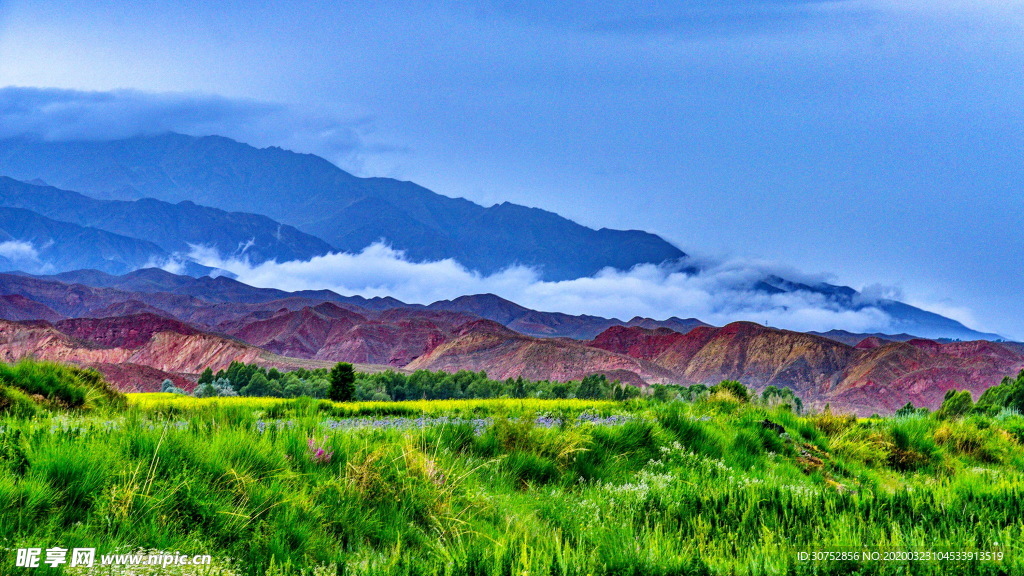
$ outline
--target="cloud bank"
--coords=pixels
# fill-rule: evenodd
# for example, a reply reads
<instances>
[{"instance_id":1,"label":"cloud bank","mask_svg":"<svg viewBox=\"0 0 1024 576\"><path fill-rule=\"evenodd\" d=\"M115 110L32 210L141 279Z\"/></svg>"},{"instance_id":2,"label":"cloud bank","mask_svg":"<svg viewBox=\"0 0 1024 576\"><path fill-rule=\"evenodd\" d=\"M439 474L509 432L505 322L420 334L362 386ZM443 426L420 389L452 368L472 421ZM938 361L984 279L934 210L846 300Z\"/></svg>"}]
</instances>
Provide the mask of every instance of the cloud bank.
<instances>
[{"instance_id":1,"label":"cloud bank","mask_svg":"<svg viewBox=\"0 0 1024 576\"><path fill-rule=\"evenodd\" d=\"M222 135L258 146L274 145L319 154L330 159L350 164L358 161L359 154L367 149L360 132L368 121L364 119L345 121L330 117L299 113L281 104L195 93L154 93L131 90L97 92L29 87L0 87L0 138L24 137L53 141L102 141L173 132L197 136Z\"/></svg>"},{"instance_id":2,"label":"cloud bank","mask_svg":"<svg viewBox=\"0 0 1024 576\"><path fill-rule=\"evenodd\" d=\"M841 329L857 332L891 331L891 318L878 308L869 306L856 310L846 309L820 294L802 291L772 294L753 288L759 281L779 272L768 263L736 260L708 265L698 274L688 274L672 268L644 264L627 271L606 269L592 277L557 282L543 281L535 270L518 266L487 276L473 272L451 259L429 262L410 262L403 253L378 242L359 253L332 253L308 261L266 262L255 266L243 260L222 257L213 249L194 247L191 257L200 264L229 271L245 284L291 291L328 288L342 294L394 297L409 303L427 303L469 294L492 293L532 309L630 319L636 315L661 319L673 316L694 317L718 325L742 319L798 331Z\"/></svg>"}]
</instances>

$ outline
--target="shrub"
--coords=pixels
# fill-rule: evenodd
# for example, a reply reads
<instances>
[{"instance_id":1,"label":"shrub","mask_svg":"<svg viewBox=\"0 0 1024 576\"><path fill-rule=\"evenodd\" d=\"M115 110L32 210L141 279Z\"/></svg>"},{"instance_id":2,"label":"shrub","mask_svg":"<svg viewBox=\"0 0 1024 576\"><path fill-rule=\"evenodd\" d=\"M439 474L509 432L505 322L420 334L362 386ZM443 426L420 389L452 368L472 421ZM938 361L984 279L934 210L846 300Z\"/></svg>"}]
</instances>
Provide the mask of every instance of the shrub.
<instances>
[{"instance_id":1,"label":"shrub","mask_svg":"<svg viewBox=\"0 0 1024 576\"><path fill-rule=\"evenodd\" d=\"M955 454L965 455L987 463L1002 463L1007 459L1012 449L1010 433L997 429L981 430L973 423L962 421L944 423L932 434L935 442L945 447L951 452Z\"/></svg>"},{"instance_id":2,"label":"shrub","mask_svg":"<svg viewBox=\"0 0 1024 576\"><path fill-rule=\"evenodd\" d=\"M663 427L674 433L681 445L696 453L703 454L712 458L721 458L723 454L722 445L716 435L712 433L705 422L689 418L679 406L669 406L659 416L659 421Z\"/></svg>"},{"instance_id":3,"label":"shrub","mask_svg":"<svg viewBox=\"0 0 1024 576\"><path fill-rule=\"evenodd\" d=\"M728 458L744 469L748 469L761 462L764 458L766 452L759 436L750 430L744 430L740 429L737 433L730 447L728 454Z\"/></svg>"},{"instance_id":4,"label":"shrub","mask_svg":"<svg viewBox=\"0 0 1024 576\"><path fill-rule=\"evenodd\" d=\"M358 498L365 503L374 505L422 526L436 525L450 508L451 488L448 475L436 461L411 444L395 444L389 443L355 457L346 465L346 480Z\"/></svg>"},{"instance_id":5,"label":"shrub","mask_svg":"<svg viewBox=\"0 0 1024 576\"><path fill-rule=\"evenodd\" d=\"M175 386L172 380L168 379L164 379L162 383L161 388L161 393L169 393L181 395L187 395L181 388Z\"/></svg>"},{"instance_id":6,"label":"shrub","mask_svg":"<svg viewBox=\"0 0 1024 576\"><path fill-rule=\"evenodd\" d=\"M198 398L214 397L218 395L216 387L213 385L212 380L204 383L199 383L193 392L193 395Z\"/></svg>"},{"instance_id":7,"label":"shrub","mask_svg":"<svg viewBox=\"0 0 1024 576\"><path fill-rule=\"evenodd\" d=\"M974 404L969 391L965 390L961 391L950 389L945 394L943 403L940 408L936 413L936 417L943 419L959 418L969 413L973 409Z\"/></svg>"},{"instance_id":8,"label":"shrub","mask_svg":"<svg viewBox=\"0 0 1024 576\"><path fill-rule=\"evenodd\" d=\"M20 430L16 430L11 433L0 435L0 465L10 471L15 477L23 477L31 465L27 455L27 444Z\"/></svg>"},{"instance_id":9,"label":"shrub","mask_svg":"<svg viewBox=\"0 0 1024 576\"><path fill-rule=\"evenodd\" d=\"M750 391L740 382L733 380L724 380L710 388L712 395L722 391L727 392L738 401L743 402L749 402L751 397Z\"/></svg>"},{"instance_id":10,"label":"shrub","mask_svg":"<svg viewBox=\"0 0 1024 576\"><path fill-rule=\"evenodd\" d=\"M825 411L817 415L810 417L810 419L816 428L828 436L835 436L853 426L857 421L856 415L850 414L834 414L828 406Z\"/></svg>"},{"instance_id":11,"label":"shrub","mask_svg":"<svg viewBox=\"0 0 1024 576\"><path fill-rule=\"evenodd\" d=\"M893 448L893 443L881 432L854 426L846 429L830 438L828 446L830 451L849 460L855 461L873 467L887 463Z\"/></svg>"},{"instance_id":12,"label":"shrub","mask_svg":"<svg viewBox=\"0 0 1024 576\"><path fill-rule=\"evenodd\" d=\"M517 486L524 489L534 484L544 484L557 480L560 476L560 472L556 464L551 460L535 454L519 451L514 451L502 459L498 468L499 472L507 476L515 482Z\"/></svg>"},{"instance_id":13,"label":"shrub","mask_svg":"<svg viewBox=\"0 0 1024 576\"><path fill-rule=\"evenodd\" d=\"M38 414L39 408L36 402L18 388L0 385L0 415L7 415L19 418L29 418Z\"/></svg>"}]
</instances>

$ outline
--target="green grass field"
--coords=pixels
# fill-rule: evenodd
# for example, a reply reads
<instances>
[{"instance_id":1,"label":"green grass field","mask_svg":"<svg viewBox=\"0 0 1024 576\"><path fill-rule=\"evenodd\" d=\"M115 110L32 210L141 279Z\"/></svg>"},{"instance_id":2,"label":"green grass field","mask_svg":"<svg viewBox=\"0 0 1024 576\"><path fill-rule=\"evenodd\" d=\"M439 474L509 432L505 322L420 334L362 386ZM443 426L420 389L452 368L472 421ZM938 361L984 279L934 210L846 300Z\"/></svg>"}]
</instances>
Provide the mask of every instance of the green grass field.
<instances>
[{"instance_id":1,"label":"green grass field","mask_svg":"<svg viewBox=\"0 0 1024 576\"><path fill-rule=\"evenodd\" d=\"M1020 545L1024 531L1024 418L1014 412L942 420L931 414L862 420L830 414L802 416L717 395L694 402L546 400L468 400L337 404L309 399L212 398L202 399L148 393L88 409L0 416L0 541L2 574L245 574L449 575L892 574L1024 574ZM142 549L212 556L210 568L124 569L15 568L16 548L96 547L99 555ZM879 554L880 559L801 561L800 553ZM951 552L976 556L959 561Z\"/></svg>"}]
</instances>

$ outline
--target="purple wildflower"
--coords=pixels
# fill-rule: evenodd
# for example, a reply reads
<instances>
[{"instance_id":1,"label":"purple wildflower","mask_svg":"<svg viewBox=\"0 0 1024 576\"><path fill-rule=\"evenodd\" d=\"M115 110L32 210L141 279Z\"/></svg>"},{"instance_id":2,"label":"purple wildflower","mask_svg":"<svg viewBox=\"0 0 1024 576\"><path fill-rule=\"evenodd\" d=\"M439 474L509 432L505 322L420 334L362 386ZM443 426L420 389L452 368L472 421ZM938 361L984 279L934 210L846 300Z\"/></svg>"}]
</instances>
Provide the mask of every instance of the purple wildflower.
<instances>
[{"instance_id":1,"label":"purple wildflower","mask_svg":"<svg viewBox=\"0 0 1024 576\"><path fill-rule=\"evenodd\" d=\"M328 464L331 462L334 452L327 450L323 447L319 446L314 438L310 438L308 441L308 453L311 461L318 464Z\"/></svg>"}]
</instances>

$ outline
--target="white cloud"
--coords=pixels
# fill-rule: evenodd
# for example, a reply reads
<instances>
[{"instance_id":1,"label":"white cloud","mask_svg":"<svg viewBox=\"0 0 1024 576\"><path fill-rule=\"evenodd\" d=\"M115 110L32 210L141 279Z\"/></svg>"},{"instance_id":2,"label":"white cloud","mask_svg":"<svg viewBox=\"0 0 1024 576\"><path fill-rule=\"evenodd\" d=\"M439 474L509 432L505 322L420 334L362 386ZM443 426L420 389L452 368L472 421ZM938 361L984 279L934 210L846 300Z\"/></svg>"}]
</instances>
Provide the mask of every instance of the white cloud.
<instances>
[{"instance_id":1,"label":"white cloud","mask_svg":"<svg viewBox=\"0 0 1024 576\"><path fill-rule=\"evenodd\" d=\"M39 263L39 252L31 242L16 240L10 240L0 243L0 256L9 260L15 263Z\"/></svg>"},{"instance_id":2,"label":"white cloud","mask_svg":"<svg viewBox=\"0 0 1024 576\"><path fill-rule=\"evenodd\" d=\"M225 259L209 248L194 247L191 257L201 264L230 271L247 284L293 291L328 288L340 293L368 296L392 296L409 303L427 303L468 294L493 293L533 309L629 319L636 315L662 319L672 316L694 317L719 325L740 319L801 331L839 328L859 332L891 330L891 319L878 308L847 309L818 293L798 292L771 294L751 288L754 283L779 271L766 262L733 261L708 265L697 275L654 265L640 265L628 271L606 269L592 277L554 282L541 280L536 270L517 266L485 277L450 259L419 263L407 260L403 253L382 244L373 244L357 254L334 253L304 261L251 263L233 258Z\"/></svg>"},{"instance_id":3,"label":"white cloud","mask_svg":"<svg viewBox=\"0 0 1024 576\"><path fill-rule=\"evenodd\" d=\"M57 271L50 262L42 260L40 252L48 250L54 245L52 240L47 242L40 246L36 246L33 242L22 240L9 240L0 243L0 257L7 261L9 269L16 270L32 274L51 274Z\"/></svg>"},{"instance_id":4,"label":"white cloud","mask_svg":"<svg viewBox=\"0 0 1024 576\"><path fill-rule=\"evenodd\" d=\"M976 327L980 325L972 310L962 306L959 306L947 301L934 301L915 296L911 296L903 301L912 306L950 318L970 327Z\"/></svg>"},{"instance_id":5,"label":"white cloud","mask_svg":"<svg viewBox=\"0 0 1024 576\"><path fill-rule=\"evenodd\" d=\"M0 138L25 136L50 141L87 140L108 140L175 132L198 136L215 135L226 136L258 146L274 145L302 151L312 151L333 160L359 164L361 151L376 147L364 145L360 132L369 122L364 118L341 120L333 116L297 112L284 105L249 99L234 98L198 93L157 93L134 90L88 91L14 86L0 88Z\"/></svg>"},{"instance_id":6,"label":"white cloud","mask_svg":"<svg viewBox=\"0 0 1024 576\"><path fill-rule=\"evenodd\" d=\"M876 304L883 300L893 300L900 301L905 299L902 289L900 287L880 284L875 284L868 285L863 287L855 298L855 302L859 304L870 305Z\"/></svg>"},{"instance_id":7,"label":"white cloud","mask_svg":"<svg viewBox=\"0 0 1024 576\"><path fill-rule=\"evenodd\" d=\"M175 274L182 275L186 273L186 259L177 254L174 254L166 258L154 257L149 258L142 268L158 268L170 273Z\"/></svg>"}]
</instances>

